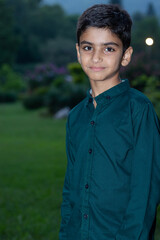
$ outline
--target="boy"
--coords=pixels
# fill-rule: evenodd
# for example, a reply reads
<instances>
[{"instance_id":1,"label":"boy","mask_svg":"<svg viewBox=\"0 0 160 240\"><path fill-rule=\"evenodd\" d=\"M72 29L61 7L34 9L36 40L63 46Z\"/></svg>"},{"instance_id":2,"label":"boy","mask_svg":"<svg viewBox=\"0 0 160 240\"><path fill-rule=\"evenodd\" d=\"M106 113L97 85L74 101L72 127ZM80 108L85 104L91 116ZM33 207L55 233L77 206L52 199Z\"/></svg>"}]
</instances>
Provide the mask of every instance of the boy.
<instances>
[{"instance_id":1,"label":"boy","mask_svg":"<svg viewBox=\"0 0 160 240\"><path fill-rule=\"evenodd\" d=\"M79 19L77 29L77 45L76 45L78 60L87 76L89 77L91 88L86 98L71 111L67 123L67 136L66 140L68 163L63 192L62 215L62 220L60 232L60 240L150 240L154 237L156 209L160 201L160 144L159 123L151 102L142 93L135 89L130 88L128 80L121 80L119 76L120 66L127 66L131 60L132 48L130 45L131 28L132 22L127 12L114 5L99 4L92 7L86 10Z\"/></svg>"}]
</instances>

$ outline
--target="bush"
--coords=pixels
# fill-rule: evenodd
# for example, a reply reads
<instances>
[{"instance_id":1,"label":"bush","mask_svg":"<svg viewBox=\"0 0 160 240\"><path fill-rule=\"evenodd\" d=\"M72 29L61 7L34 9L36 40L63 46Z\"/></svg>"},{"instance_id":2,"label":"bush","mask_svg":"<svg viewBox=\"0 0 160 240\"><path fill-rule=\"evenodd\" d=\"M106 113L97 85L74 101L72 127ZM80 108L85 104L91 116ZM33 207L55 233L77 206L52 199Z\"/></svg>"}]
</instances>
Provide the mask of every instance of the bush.
<instances>
[{"instance_id":1,"label":"bush","mask_svg":"<svg viewBox=\"0 0 160 240\"><path fill-rule=\"evenodd\" d=\"M64 92L66 96L67 101L67 105L71 108L75 107L77 104L85 98L87 89L85 86L76 84L70 84L70 88L69 86L68 91L67 90L65 91Z\"/></svg>"},{"instance_id":2,"label":"bush","mask_svg":"<svg viewBox=\"0 0 160 240\"><path fill-rule=\"evenodd\" d=\"M87 78L83 72L79 64L75 63L70 64L70 70L74 76L74 82L72 76L63 74L67 71L63 68L57 68L52 64L41 65L35 68L33 72L28 74L28 81L29 85L28 89L29 95L24 98L23 103L24 107L28 109L35 109L43 106L47 107L50 114L54 114L55 113L62 108L67 107L73 108L76 105L85 97L89 82Z\"/></svg>"},{"instance_id":3,"label":"bush","mask_svg":"<svg viewBox=\"0 0 160 240\"><path fill-rule=\"evenodd\" d=\"M131 85L135 88L138 89L138 90L143 92L147 84L147 82L149 78L149 77L144 74L141 75L131 81Z\"/></svg>"},{"instance_id":4,"label":"bush","mask_svg":"<svg viewBox=\"0 0 160 240\"><path fill-rule=\"evenodd\" d=\"M86 75L82 69L80 64L78 63L70 63L69 65L68 63L68 68L69 72L72 77L74 83L76 84L80 84L84 85L89 86L89 81Z\"/></svg>"},{"instance_id":5,"label":"bush","mask_svg":"<svg viewBox=\"0 0 160 240\"><path fill-rule=\"evenodd\" d=\"M32 96L28 96L23 99L23 104L25 108L30 110L39 108L43 106L44 102L44 98L42 96L34 95L30 95Z\"/></svg>"},{"instance_id":6,"label":"bush","mask_svg":"<svg viewBox=\"0 0 160 240\"><path fill-rule=\"evenodd\" d=\"M132 86L141 91L148 97L153 104L158 115L160 118L160 79L158 77L152 76L147 76L143 74L136 78L131 81Z\"/></svg>"},{"instance_id":7,"label":"bush","mask_svg":"<svg viewBox=\"0 0 160 240\"><path fill-rule=\"evenodd\" d=\"M65 75L66 71L66 69L62 67L58 68L53 64L52 63L50 64L42 64L35 67L34 70L27 73L26 77L28 84L28 86L29 90L34 91L35 89L40 87L51 86L52 84L58 76L62 76Z\"/></svg>"},{"instance_id":8,"label":"bush","mask_svg":"<svg viewBox=\"0 0 160 240\"><path fill-rule=\"evenodd\" d=\"M64 86L58 89L53 87L52 88L48 93L45 99L45 104L48 108L50 113L53 114L57 111L64 107L68 107L72 108L78 104L86 95L86 87L85 87L81 85L76 85L72 83L67 83L63 85Z\"/></svg>"},{"instance_id":9,"label":"bush","mask_svg":"<svg viewBox=\"0 0 160 240\"><path fill-rule=\"evenodd\" d=\"M145 52L141 52L133 55L131 64L130 64L126 67L122 67L121 70L121 76L124 78L128 78L131 82L133 79L140 78L138 77L144 74L148 77L152 76L159 77L160 75L159 60L157 59L152 59L151 56L148 60L147 54Z\"/></svg>"},{"instance_id":10,"label":"bush","mask_svg":"<svg viewBox=\"0 0 160 240\"><path fill-rule=\"evenodd\" d=\"M158 115L160 118L160 79L156 77L152 76L153 77L149 77L146 83L146 85L144 89L144 93L146 94L153 104Z\"/></svg>"},{"instance_id":11,"label":"bush","mask_svg":"<svg viewBox=\"0 0 160 240\"><path fill-rule=\"evenodd\" d=\"M49 89L49 87L47 86L43 86L45 87L40 87L36 89L35 88L34 94L38 96L44 96L48 93Z\"/></svg>"},{"instance_id":12,"label":"bush","mask_svg":"<svg viewBox=\"0 0 160 240\"><path fill-rule=\"evenodd\" d=\"M45 98L45 107L46 105L48 109L50 114L53 114L60 109L66 106L67 106L67 100L64 96L61 90L54 87L52 87L49 91Z\"/></svg>"},{"instance_id":13,"label":"bush","mask_svg":"<svg viewBox=\"0 0 160 240\"><path fill-rule=\"evenodd\" d=\"M12 92L6 92L0 91L0 103L12 103L16 102L17 98L17 97L16 93Z\"/></svg>"},{"instance_id":14,"label":"bush","mask_svg":"<svg viewBox=\"0 0 160 240\"><path fill-rule=\"evenodd\" d=\"M8 92L13 91L18 93L22 91L26 88L25 82L22 79L20 75L13 71L11 67L8 65L4 64L4 66L3 64L0 70L0 83L1 89L2 89L7 92L8 90Z\"/></svg>"},{"instance_id":15,"label":"bush","mask_svg":"<svg viewBox=\"0 0 160 240\"><path fill-rule=\"evenodd\" d=\"M62 75L59 76L58 75L52 83L53 86L59 88L63 87L63 86L65 83L65 77Z\"/></svg>"}]
</instances>

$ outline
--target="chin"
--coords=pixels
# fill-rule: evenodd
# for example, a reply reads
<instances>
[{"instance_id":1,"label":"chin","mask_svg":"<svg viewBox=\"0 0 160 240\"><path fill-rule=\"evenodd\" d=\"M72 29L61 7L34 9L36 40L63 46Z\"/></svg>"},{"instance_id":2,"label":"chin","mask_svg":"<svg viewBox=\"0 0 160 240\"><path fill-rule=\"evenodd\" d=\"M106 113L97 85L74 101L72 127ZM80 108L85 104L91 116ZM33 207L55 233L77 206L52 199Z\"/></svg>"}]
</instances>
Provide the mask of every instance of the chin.
<instances>
[{"instance_id":1,"label":"chin","mask_svg":"<svg viewBox=\"0 0 160 240\"><path fill-rule=\"evenodd\" d=\"M106 77L99 73L95 73L93 74L88 74L89 79L93 79L98 81L102 81L106 79Z\"/></svg>"}]
</instances>

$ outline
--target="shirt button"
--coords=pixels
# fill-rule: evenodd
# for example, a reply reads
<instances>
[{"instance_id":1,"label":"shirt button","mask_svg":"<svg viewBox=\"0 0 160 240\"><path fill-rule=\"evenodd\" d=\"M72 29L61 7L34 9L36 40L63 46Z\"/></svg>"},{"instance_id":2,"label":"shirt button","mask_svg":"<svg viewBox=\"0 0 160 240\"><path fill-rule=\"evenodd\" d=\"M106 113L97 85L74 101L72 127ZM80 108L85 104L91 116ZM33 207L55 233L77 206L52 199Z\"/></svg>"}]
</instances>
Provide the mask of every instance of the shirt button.
<instances>
[{"instance_id":1,"label":"shirt button","mask_svg":"<svg viewBox=\"0 0 160 240\"><path fill-rule=\"evenodd\" d=\"M110 100L108 99L112 98L108 95L106 97L106 99Z\"/></svg>"},{"instance_id":2,"label":"shirt button","mask_svg":"<svg viewBox=\"0 0 160 240\"><path fill-rule=\"evenodd\" d=\"M91 125L94 125L96 123L93 121L91 121Z\"/></svg>"},{"instance_id":3,"label":"shirt button","mask_svg":"<svg viewBox=\"0 0 160 240\"><path fill-rule=\"evenodd\" d=\"M91 103L93 101L92 98L89 98L89 102Z\"/></svg>"},{"instance_id":4,"label":"shirt button","mask_svg":"<svg viewBox=\"0 0 160 240\"><path fill-rule=\"evenodd\" d=\"M88 214L84 214L84 218L87 219L88 219Z\"/></svg>"},{"instance_id":5,"label":"shirt button","mask_svg":"<svg viewBox=\"0 0 160 240\"><path fill-rule=\"evenodd\" d=\"M92 152L92 149L89 149L89 154L93 153Z\"/></svg>"},{"instance_id":6,"label":"shirt button","mask_svg":"<svg viewBox=\"0 0 160 240\"><path fill-rule=\"evenodd\" d=\"M86 183L85 188L88 189L89 187L88 183L87 185Z\"/></svg>"}]
</instances>

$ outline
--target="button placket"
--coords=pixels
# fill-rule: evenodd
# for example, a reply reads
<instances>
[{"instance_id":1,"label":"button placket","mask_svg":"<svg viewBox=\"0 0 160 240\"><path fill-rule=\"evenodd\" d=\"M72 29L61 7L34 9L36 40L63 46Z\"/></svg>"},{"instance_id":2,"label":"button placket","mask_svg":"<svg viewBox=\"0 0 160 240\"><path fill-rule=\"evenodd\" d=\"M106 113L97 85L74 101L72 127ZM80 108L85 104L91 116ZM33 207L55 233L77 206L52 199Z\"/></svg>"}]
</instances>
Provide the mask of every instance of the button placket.
<instances>
[{"instance_id":1,"label":"button placket","mask_svg":"<svg viewBox=\"0 0 160 240\"><path fill-rule=\"evenodd\" d=\"M83 216L85 217L83 218L87 220L88 218L88 214L85 213Z\"/></svg>"},{"instance_id":2,"label":"button placket","mask_svg":"<svg viewBox=\"0 0 160 240\"><path fill-rule=\"evenodd\" d=\"M93 99L91 98L89 98L89 103L92 103L93 101Z\"/></svg>"},{"instance_id":3,"label":"button placket","mask_svg":"<svg viewBox=\"0 0 160 240\"><path fill-rule=\"evenodd\" d=\"M85 185L85 189L88 189L89 187L88 183Z\"/></svg>"},{"instance_id":4,"label":"button placket","mask_svg":"<svg viewBox=\"0 0 160 240\"><path fill-rule=\"evenodd\" d=\"M92 167L94 148L94 135L96 123L97 109L98 108L96 108L93 114L91 119L90 120L88 127L89 127L89 143L87 160L87 164L86 175L84 181L83 201L82 210L82 228L84 232L83 231L84 235L86 231L86 234L89 230L89 224L90 220L89 211L89 201L91 182L91 177Z\"/></svg>"},{"instance_id":5,"label":"button placket","mask_svg":"<svg viewBox=\"0 0 160 240\"><path fill-rule=\"evenodd\" d=\"M89 150L89 154L91 154L92 153L92 149L90 148Z\"/></svg>"},{"instance_id":6,"label":"button placket","mask_svg":"<svg viewBox=\"0 0 160 240\"><path fill-rule=\"evenodd\" d=\"M95 121L91 120L93 121L90 122L93 127L95 125Z\"/></svg>"}]
</instances>

